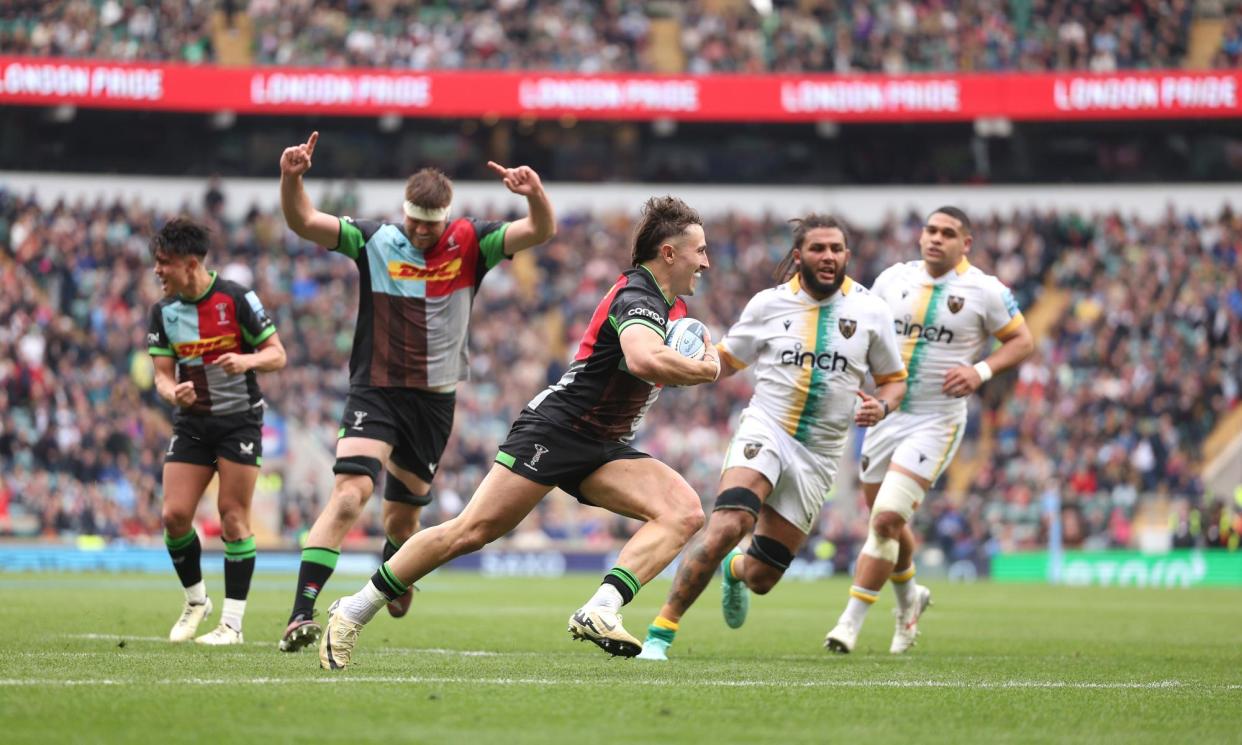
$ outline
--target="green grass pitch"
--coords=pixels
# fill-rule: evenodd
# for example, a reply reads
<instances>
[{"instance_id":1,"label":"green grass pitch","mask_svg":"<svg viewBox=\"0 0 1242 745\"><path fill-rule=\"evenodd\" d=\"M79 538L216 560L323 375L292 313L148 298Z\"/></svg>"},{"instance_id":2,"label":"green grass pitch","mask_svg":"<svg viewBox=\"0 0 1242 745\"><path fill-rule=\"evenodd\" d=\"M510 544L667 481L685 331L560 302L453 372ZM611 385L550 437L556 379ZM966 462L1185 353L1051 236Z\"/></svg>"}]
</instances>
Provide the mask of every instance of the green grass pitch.
<instances>
[{"instance_id":1,"label":"green grass pitch","mask_svg":"<svg viewBox=\"0 0 1242 745\"><path fill-rule=\"evenodd\" d=\"M936 583L919 645L906 656L889 656L891 590L872 611L855 654L843 657L826 654L820 642L846 600L847 581L791 582L754 601L743 629L730 631L721 620L715 583L686 617L667 664L610 658L589 643L572 643L564 628L568 615L594 590L598 577L580 575L557 579L493 579L444 571L424 579L410 615L397 621L384 614L364 630L352 669L337 674L319 670L315 654L284 655L275 650L292 592L293 577L257 576L249 604L245 646L212 649L161 642L180 609L181 592L171 571L168 576L0 574L0 740L6 743L91 742L182 743L256 742L583 743L804 743L1113 742L1118 743L1237 742L1236 715L1242 703L1242 644L1237 630L1242 601L1237 590L1136 590ZM628 629L641 638L669 586L659 580L646 587L624 613ZM359 587L362 577L333 577L319 606ZM208 574L208 586L219 609L223 581Z\"/></svg>"}]
</instances>

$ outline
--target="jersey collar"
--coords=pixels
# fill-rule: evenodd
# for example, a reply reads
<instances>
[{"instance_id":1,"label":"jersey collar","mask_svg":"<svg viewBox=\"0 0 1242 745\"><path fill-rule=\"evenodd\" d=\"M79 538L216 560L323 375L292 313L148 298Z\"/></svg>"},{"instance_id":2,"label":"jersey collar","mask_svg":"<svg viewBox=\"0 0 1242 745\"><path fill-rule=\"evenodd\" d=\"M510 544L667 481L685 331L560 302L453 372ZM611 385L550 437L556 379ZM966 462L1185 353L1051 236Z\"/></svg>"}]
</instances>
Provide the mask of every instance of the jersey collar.
<instances>
[{"instance_id":1,"label":"jersey collar","mask_svg":"<svg viewBox=\"0 0 1242 745\"><path fill-rule=\"evenodd\" d=\"M213 270L208 272L211 280L203 293L193 298L187 298L183 297L179 298L184 302L189 303L197 303L201 301L210 294L217 280L217 272Z\"/></svg>"},{"instance_id":2,"label":"jersey collar","mask_svg":"<svg viewBox=\"0 0 1242 745\"><path fill-rule=\"evenodd\" d=\"M664 293L663 289L653 273L651 271L645 264L640 264L640 268L646 271L661 294L668 306L671 307L674 305L676 298L670 299L668 295Z\"/></svg>"},{"instance_id":3,"label":"jersey collar","mask_svg":"<svg viewBox=\"0 0 1242 745\"><path fill-rule=\"evenodd\" d=\"M817 303L830 302L839 297L844 297L851 293L857 284L847 275L844 279L838 291L823 300L817 300L805 292L801 284L800 274L796 272L789 282L789 288L792 294L812 303Z\"/></svg>"},{"instance_id":4,"label":"jersey collar","mask_svg":"<svg viewBox=\"0 0 1242 745\"><path fill-rule=\"evenodd\" d=\"M954 277L964 275L972 266L964 256L955 267L950 271L945 273L939 277L932 277L927 270L925 261L920 262L920 268L924 276L928 280L935 284L941 284L948 281Z\"/></svg>"}]
</instances>

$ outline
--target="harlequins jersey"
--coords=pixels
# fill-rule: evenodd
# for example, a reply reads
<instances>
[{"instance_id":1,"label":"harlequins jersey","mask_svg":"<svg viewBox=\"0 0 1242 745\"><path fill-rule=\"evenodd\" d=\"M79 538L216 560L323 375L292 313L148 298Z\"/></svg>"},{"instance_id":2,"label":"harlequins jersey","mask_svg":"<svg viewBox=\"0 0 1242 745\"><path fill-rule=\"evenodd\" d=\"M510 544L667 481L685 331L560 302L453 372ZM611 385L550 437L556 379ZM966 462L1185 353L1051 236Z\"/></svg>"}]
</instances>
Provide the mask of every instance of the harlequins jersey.
<instances>
[{"instance_id":1,"label":"harlequins jersey","mask_svg":"<svg viewBox=\"0 0 1242 745\"><path fill-rule=\"evenodd\" d=\"M461 218L451 222L435 246L425 252L415 248L399 225L341 218L337 251L356 260L361 278L359 306L350 364L351 386L437 388L468 379L467 335L471 304L486 272L505 258L503 247L507 223Z\"/></svg>"},{"instance_id":2,"label":"harlequins jersey","mask_svg":"<svg viewBox=\"0 0 1242 745\"><path fill-rule=\"evenodd\" d=\"M560 380L540 393L528 404L528 408L551 421L569 427L595 439L627 442L632 439L642 417L658 397L661 386L640 379L628 371L620 341L621 332L632 325L644 325L664 337L669 323L686 316L686 304L679 298L670 299L664 296L653 275L644 266L624 272L601 301L594 312L572 363Z\"/></svg>"},{"instance_id":3,"label":"harlequins jersey","mask_svg":"<svg viewBox=\"0 0 1242 745\"><path fill-rule=\"evenodd\" d=\"M254 370L231 376L214 362L225 353L251 353L276 331L273 321L266 313L256 293L234 282L219 278L212 272L212 283L203 295L193 301L178 297L164 298L152 308L148 336L148 351L153 356L169 356L177 362L177 382L193 381L197 400L190 408L178 409L177 415L212 415L240 413L263 403Z\"/></svg>"}]
</instances>

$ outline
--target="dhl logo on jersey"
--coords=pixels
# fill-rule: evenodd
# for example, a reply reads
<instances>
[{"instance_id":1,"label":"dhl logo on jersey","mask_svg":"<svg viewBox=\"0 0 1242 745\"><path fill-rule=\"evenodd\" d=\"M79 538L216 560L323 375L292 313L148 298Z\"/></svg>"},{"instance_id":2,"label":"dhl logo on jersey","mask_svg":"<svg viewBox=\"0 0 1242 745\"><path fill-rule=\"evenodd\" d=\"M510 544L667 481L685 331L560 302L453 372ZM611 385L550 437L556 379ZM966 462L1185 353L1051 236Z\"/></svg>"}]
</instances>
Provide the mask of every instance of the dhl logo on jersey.
<instances>
[{"instance_id":1,"label":"dhl logo on jersey","mask_svg":"<svg viewBox=\"0 0 1242 745\"><path fill-rule=\"evenodd\" d=\"M456 278L460 274L462 262L461 258L456 258L438 267L430 268L419 267L408 262L393 260L388 263L388 270L391 277L397 280L450 281Z\"/></svg>"},{"instance_id":2,"label":"dhl logo on jersey","mask_svg":"<svg viewBox=\"0 0 1242 745\"><path fill-rule=\"evenodd\" d=\"M189 342L175 343L173 348L179 358L191 358L200 357L209 353L223 351L235 348L237 344L237 338L235 334L226 335L197 340Z\"/></svg>"}]
</instances>

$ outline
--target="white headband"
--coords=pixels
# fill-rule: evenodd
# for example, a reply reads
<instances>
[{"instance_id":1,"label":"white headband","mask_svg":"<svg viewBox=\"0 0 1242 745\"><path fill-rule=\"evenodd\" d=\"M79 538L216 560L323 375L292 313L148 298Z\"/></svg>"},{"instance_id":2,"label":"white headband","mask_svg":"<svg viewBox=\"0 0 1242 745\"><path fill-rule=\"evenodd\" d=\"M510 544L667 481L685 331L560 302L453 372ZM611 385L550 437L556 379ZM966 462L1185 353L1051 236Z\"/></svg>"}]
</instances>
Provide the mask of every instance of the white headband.
<instances>
[{"instance_id":1,"label":"white headband","mask_svg":"<svg viewBox=\"0 0 1242 745\"><path fill-rule=\"evenodd\" d=\"M419 206L408 200L403 201L403 209L405 214L412 219L428 222L438 222L446 220L450 212L450 206L446 206L438 209L430 209Z\"/></svg>"}]
</instances>

